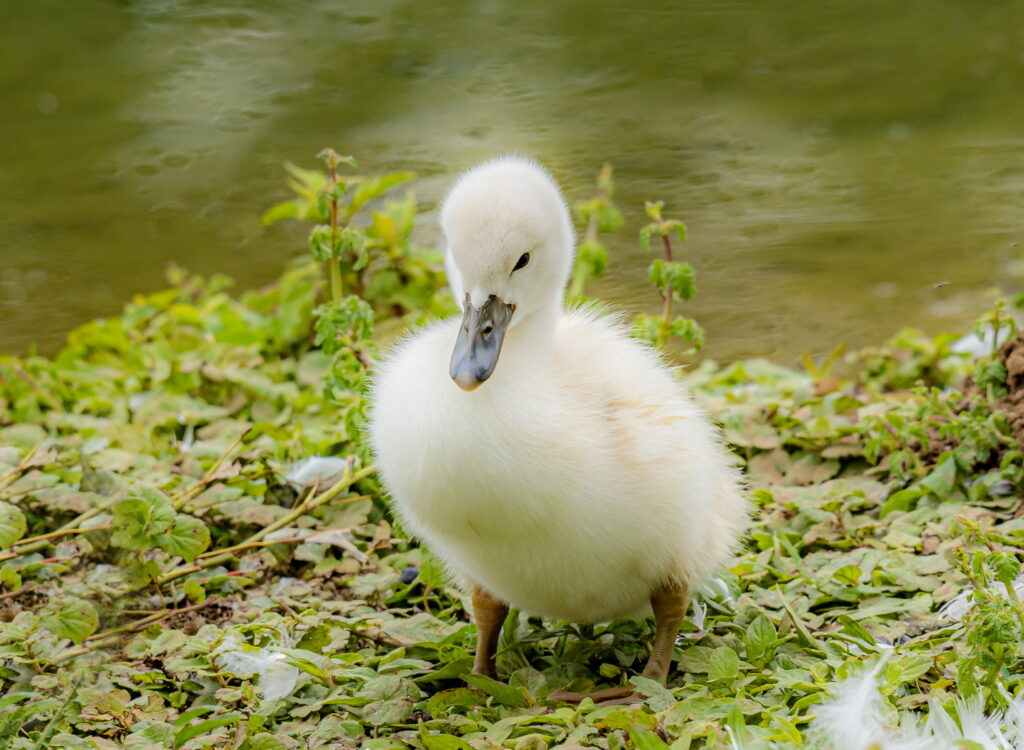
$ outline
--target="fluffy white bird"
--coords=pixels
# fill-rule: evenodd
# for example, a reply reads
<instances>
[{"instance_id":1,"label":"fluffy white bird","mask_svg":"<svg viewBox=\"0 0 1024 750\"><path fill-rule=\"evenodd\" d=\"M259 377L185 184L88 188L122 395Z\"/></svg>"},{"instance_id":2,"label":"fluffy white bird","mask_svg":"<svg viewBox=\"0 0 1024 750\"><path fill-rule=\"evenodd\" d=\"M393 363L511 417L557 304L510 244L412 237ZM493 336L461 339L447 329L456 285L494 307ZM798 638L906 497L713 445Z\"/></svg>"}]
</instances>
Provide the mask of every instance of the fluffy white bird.
<instances>
[{"instance_id":1,"label":"fluffy white bird","mask_svg":"<svg viewBox=\"0 0 1024 750\"><path fill-rule=\"evenodd\" d=\"M748 514L739 476L716 430L655 352L613 321L587 310L563 308L563 292L572 266L574 241L569 212L556 183L541 166L520 157L503 157L478 166L459 177L443 205L441 222L446 241L449 280L465 314L418 330L398 344L377 371L372 393L371 440L383 480L400 520L442 559L459 585L472 592L479 639L474 671L495 676L494 651L509 604L538 615L589 623L653 611L658 629L644 675L664 682L690 590L713 574L730 556ZM598 698L612 698L620 691L604 691Z\"/></svg>"}]
</instances>

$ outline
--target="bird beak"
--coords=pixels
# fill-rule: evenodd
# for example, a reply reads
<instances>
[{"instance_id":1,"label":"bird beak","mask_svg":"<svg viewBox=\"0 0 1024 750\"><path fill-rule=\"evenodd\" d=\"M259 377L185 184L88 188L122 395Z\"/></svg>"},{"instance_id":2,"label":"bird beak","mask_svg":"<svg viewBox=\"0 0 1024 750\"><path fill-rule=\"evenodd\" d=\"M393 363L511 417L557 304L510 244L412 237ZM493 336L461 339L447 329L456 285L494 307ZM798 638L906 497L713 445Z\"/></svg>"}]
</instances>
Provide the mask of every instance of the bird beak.
<instances>
[{"instance_id":1,"label":"bird beak","mask_svg":"<svg viewBox=\"0 0 1024 750\"><path fill-rule=\"evenodd\" d=\"M464 306L464 314L450 364L449 373L458 386L467 391L473 390L490 377L497 363L506 330L516 306L504 302L494 295L489 296L482 306L474 308L467 293Z\"/></svg>"}]
</instances>

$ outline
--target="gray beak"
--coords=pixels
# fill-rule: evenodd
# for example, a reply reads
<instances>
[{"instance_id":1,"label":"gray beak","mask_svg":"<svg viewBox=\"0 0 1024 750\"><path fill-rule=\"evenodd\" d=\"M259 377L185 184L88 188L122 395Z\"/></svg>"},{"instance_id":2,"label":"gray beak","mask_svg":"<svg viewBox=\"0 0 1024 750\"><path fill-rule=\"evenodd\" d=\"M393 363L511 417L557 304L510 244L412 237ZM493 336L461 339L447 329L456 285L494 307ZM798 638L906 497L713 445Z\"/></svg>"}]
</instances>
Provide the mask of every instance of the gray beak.
<instances>
[{"instance_id":1,"label":"gray beak","mask_svg":"<svg viewBox=\"0 0 1024 750\"><path fill-rule=\"evenodd\" d=\"M464 316L450 363L449 374L459 387L467 391L473 390L491 376L498 360L505 333L516 306L505 303L493 294L478 308L473 306L467 293L464 308Z\"/></svg>"}]
</instances>

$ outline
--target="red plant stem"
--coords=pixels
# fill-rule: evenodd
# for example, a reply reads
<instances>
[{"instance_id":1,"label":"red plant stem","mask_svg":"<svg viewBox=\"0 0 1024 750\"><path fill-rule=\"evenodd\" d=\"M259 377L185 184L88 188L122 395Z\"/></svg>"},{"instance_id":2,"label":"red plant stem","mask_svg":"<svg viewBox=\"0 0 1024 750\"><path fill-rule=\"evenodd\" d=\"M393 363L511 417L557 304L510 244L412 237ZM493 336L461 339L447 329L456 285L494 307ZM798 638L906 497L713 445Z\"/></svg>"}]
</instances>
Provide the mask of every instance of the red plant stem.
<instances>
[{"instance_id":1,"label":"red plant stem","mask_svg":"<svg viewBox=\"0 0 1024 750\"><path fill-rule=\"evenodd\" d=\"M673 298L674 294L673 290L671 286L663 292L663 298L664 302L663 313L666 324L670 323L672 315ZM663 234L662 237L665 249L665 258L668 263L672 263L673 259L672 249L669 238L667 234Z\"/></svg>"}]
</instances>

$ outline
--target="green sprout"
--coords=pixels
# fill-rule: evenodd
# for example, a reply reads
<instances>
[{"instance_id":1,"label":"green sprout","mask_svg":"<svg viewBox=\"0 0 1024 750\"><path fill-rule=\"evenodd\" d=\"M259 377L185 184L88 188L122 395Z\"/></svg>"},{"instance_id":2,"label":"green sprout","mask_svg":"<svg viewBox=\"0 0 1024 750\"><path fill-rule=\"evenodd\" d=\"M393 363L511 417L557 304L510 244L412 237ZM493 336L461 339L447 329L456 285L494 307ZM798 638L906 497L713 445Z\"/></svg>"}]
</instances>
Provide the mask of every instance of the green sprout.
<instances>
[{"instance_id":1,"label":"green sprout","mask_svg":"<svg viewBox=\"0 0 1024 750\"><path fill-rule=\"evenodd\" d=\"M661 316L642 314L637 316L633 335L650 342L660 348L664 348L671 338L677 337L690 342L691 346L687 353L697 352L704 343L704 331L694 319L674 315L673 302L692 299L696 292L695 281L695 272L691 264L674 260L671 236L675 236L681 244L686 241L686 228L684 223L678 220L662 218L663 201L647 201L645 205L646 214L653 220L640 231L640 242L645 251L650 251L652 237L660 236L664 252L664 257L653 261L649 268L649 279L657 289L663 301L663 307Z\"/></svg>"},{"instance_id":2,"label":"green sprout","mask_svg":"<svg viewBox=\"0 0 1024 750\"><path fill-rule=\"evenodd\" d=\"M575 302L581 301L584 297L585 288L592 279L604 276L608 263L608 252L606 246L600 241L600 235L611 233L623 225L623 215L613 203L612 198L614 192L613 169L610 164L605 164L599 173L596 194L590 199L577 202L573 208L579 222L585 226L583 239L578 246L568 293L569 299Z\"/></svg>"}]
</instances>

